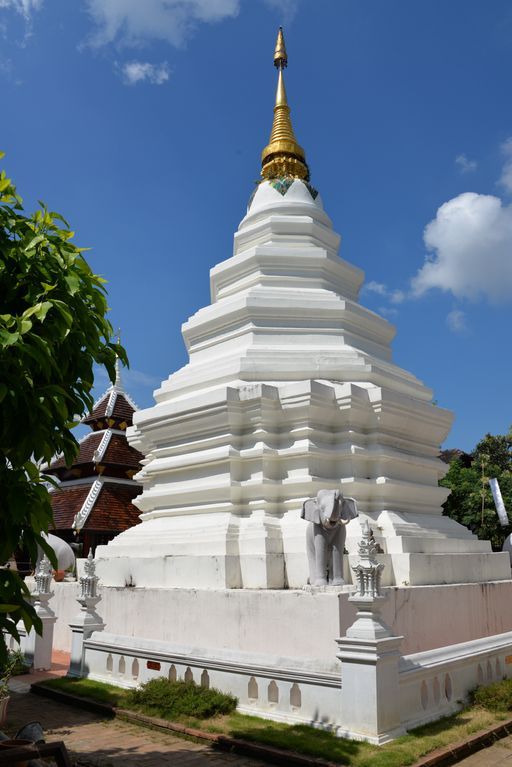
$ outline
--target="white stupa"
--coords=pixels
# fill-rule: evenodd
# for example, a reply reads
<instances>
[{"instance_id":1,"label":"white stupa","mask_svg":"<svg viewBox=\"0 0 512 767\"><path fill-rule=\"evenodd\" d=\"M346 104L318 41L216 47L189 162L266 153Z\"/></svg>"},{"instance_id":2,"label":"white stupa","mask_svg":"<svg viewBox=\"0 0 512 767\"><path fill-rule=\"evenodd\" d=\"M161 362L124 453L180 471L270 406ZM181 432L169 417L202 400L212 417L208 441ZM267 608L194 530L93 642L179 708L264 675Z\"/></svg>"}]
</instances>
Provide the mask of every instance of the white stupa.
<instances>
[{"instance_id":1,"label":"white stupa","mask_svg":"<svg viewBox=\"0 0 512 767\"><path fill-rule=\"evenodd\" d=\"M155 406L136 412L129 442L147 457L137 478L145 488L135 503L141 511L141 522L96 551L99 573L106 586L133 583L141 587L245 588L274 589L302 587L306 582L305 523L299 518L303 502L322 488L339 488L357 500L361 516L348 526L347 550L355 554L362 522L367 519L382 550L387 584L408 585L474 582L510 579L508 554L492 554L489 542L480 541L464 527L441 514L448 491L437 486L446 469L437 456L452 422L452 413L433 405L431 389L392 362L391 344L395 331L391 324L358 302L364 272L338 256L340 239L323 207L321 197L309 182L309 168L292 129L283 76L287 61L281 32L274 58L279 74L272 132L262 155L262 178L234 237L234 255L211 269L211 304L195 313L182 327L190 361L167 379L155 393Z\"/></svg>"}]
</instances>

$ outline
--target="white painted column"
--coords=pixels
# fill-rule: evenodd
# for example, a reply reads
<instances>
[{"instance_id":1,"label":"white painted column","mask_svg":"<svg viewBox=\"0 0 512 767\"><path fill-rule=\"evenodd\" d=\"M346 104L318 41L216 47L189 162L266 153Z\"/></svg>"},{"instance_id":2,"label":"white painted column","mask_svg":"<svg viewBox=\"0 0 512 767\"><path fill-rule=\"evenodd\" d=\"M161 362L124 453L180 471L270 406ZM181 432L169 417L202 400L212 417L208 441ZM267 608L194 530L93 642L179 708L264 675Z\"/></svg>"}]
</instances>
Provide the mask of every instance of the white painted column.
<instances>
[{"instance_id":1,"label":"white painted column","mask_svg":"<svg viewBox=\"0 0 512 767\"><path fill-rule=\"evenodd\" d=\"M379 614L384 598L380 590L381 572L384 566L375 560L376 550L370 528L367 521L363 527L363 538L359 545L359 562L353 569L356 575L357 591L348 599L357 606L356 620L344 637L337 640L339 650L337 657L342 661L342 710L341 715L342 727L337 730L339 735L353 739L379 744L389 741L405 732L401 724L399 689L399 669L401 637L393 636L391 629L384 623Z\"/></svg>"},{"instance_id":2,"label":"white painted column","mask_svg":"<svg viewBox=\"0 0 512 767\"><path fill-rule=\"evenodd\" d=\"M86 669L84 669L84 662L83 643L95 631L104 630L105 624L97 613L95 609L102 597L98 594L98 578L95 572L95 564L91 550L84 566L85 575L80 578L80 591L77 600L81 606L80 612L73 621L69 624L72 632L72 639L70 661L68 676L77 677L82 677L86 675Z\"/></svg>"}]
</instances>

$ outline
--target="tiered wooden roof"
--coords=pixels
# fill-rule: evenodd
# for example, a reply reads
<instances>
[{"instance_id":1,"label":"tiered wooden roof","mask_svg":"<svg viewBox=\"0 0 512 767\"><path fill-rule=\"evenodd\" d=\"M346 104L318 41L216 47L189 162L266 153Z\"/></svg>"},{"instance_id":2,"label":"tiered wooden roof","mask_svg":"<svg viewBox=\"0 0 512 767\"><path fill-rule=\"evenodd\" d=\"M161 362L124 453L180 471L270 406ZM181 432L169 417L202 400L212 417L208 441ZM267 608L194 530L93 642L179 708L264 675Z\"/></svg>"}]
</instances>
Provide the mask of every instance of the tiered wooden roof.
<instances>
[{"instance_id":1,"label":"tiered wooden roof","mask_svg":"<svg viewBox=\"0 0 512 767\"><path fill-rule=\"evenodd\" d=\"M67 531L89 531L116 534L139 522L139 511L131 502L143 490L134 477L139 470L143 455L129 445L126 436L126 429L132 424L133 414L138 408L122 386L118 367L116 381L96 402L91 412L83 421L93 430L79 441L79 454L71 466L67 466L63 456L56 457L47 471L59 480L59 486L50 490L54 515L54 529L61 534Z\"/></svg>"}]
</instances>

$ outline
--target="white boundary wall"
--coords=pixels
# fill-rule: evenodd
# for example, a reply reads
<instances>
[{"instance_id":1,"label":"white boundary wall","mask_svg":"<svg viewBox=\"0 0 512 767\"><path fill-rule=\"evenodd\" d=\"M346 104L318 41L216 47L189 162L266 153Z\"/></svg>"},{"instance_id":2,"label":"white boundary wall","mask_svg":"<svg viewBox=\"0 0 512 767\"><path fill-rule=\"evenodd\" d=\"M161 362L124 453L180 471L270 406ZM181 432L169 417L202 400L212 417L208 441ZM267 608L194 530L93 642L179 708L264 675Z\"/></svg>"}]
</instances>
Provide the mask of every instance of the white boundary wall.
<instances>
[{"instance_id":1,"label":"white boundary wall","mask_svg":"<svg viewBox=\"0 0 512 767\"><path fill-rule=\"evenodd\" d=\"M346 636L355 619L355 607L348 599L353 589L347 586L340 591L151 589L104 587L98 611L106 626L104 631L96 631L83 643L86 674L128 688L156 676L190 679L237 695L242 711L284 722L313 724L350 737L382 743L403 731L458 710L473 687L512 675L512 581L383 589L389 597L382 606L382 618L393 630L387 639L374 641L376 664L365 653L351 662L366 665L375 678L376 697L365 694L361 673L349 674L347 665L343 689L343 668L350 655L340 662L351 640L357 655L359 641ZM69 650L71 633L68 625L78 614L77 583L58 583L51 604L58 616L54 647ZM387 644L396 643L396 661L390 671ZM388 727L379 709L388 715L392 709L394 726ZM353 707L354 696L364 697L365 706ZM337 657L337 643L344 651Z\"/></svg>"},{"instance_id":2,"label":"white boundary wall","mask_svg":"<svg viewBox=\"0 0 512 767\"><path fill-rule=\"evenodd\" d=\"M343 724L341 693L343 678L343 664L338 664L337 674L316 667L307 659L293 659L280 656L258 656L248 653L212 652L200 647L175 647L159 641L145 640L96 631L84 644L85 671L90 678L128 688L157 677L190 680L234 694L239 698L239 711L293 724L305 723L350 736ZM397 700L386 700L385 707L396 707L403 729L409 729L457 711L476 686L512 676L512 631L500 635L402 657L398 672L399 695ZM376 742L386 742L385 734L364 733L364 724L351 736Z\"/></svg>"},{"instance_id":3,"label":"white boundary wall","mask_svg":"<svg viewBox=\"0 0 512 767\"><path fill-rule=\"evenodd\" d=\"M467 699L468 692L478 686L512 677L512 631L500 635L453 645L435 650L404 656L400 665L399 684L403 724L409 729L449 714L460 708L461 702Z\"/></svg>"}]
</instances>

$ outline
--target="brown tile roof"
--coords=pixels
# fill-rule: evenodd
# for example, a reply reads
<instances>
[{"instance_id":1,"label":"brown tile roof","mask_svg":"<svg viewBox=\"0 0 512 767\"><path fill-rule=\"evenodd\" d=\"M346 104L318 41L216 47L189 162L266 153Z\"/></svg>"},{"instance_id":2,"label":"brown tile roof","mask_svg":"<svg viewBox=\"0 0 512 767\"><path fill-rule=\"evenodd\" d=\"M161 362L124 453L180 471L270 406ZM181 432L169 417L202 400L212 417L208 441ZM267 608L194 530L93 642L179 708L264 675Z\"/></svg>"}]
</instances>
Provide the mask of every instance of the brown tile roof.
<instances>
[{"instance_id":1,"label":"brown tile roof","mask_svg":"<svg viewBox=\"0 0 512 767\"><path fill-rule=\"evenodd\" d=\"M114 464L131 468L140 469L140 462L144 456L135 449L129 446L126 437L118 434L112 434L109 443L100 464Z\"/></svg>"},{"instance_id":2,"label":"brown tile roof","mask_svg":"<svg viewBox=\"0 0 512 767\"><path fill-rule=\"evenodd\" d=\"M71 529L75 515L81 508L90 490L91 484L72 486L62 489L57 489L50 494L52 504L54 520L54 529L58 530L63 529Z\"/></svg>"},{"instance_id":3,"label":"brown tile roof","mask_svg":"<svg viewBox=\"0 0 512 767\"><path fill-rule=\"evenodd\" d=\"M138 523L140 512L130 501L142 492L141 486L111 483L104 483L93 507L84 525L84 529L106 531L115 531L120 532ZM81 508L86 499L91 488L90 484L66 487L52 492L51 497L54 516L54 530L67 530L71 529L75 515Z\"/></svg>"},{"instance_id":4,"label":"brown tile roof","mask_svg":"<svg viewBox=\"0 0 512 767\"><path fill-rule=\"evenodd\" d=\"M135 410L123 393L117 391L116 398L112 412L108 417L124 420L131 426L132 421L132 417ZM106 411L111 393L110 388L96 405L91 413L83 419L83 423L90 423L106 417Z\"/></svg>"},{"instance_id":5,"label":"brown tile roof","mask_svg":"<svg viewBox=\"0 0 512 767\"><path fill-rule=\"evenodd\" d=\"M130 447L125 436L120 434L111 434L110 439L104 454L100 462L101 465L113 465L139 470L140 468L140 462L144 456L134 448ZM105 434L104 430L101 432L92 432L85 437L80 443L79 453L71 466L79 466L93 462L95 452L98 448ZM65 459L62 456L52 462L49 469L49 473L58 469L66 469ZM106 473L108 476L108 468Z\"/></svg>"},{"instance_id":6,"label":"brown tile roof","mask_svg":"<svg viewBox=\"0 0 512 767\"><path fill-rule=\"evenodd\" d=\"M135 410L128 400L122 393L118 393L117 396L112 415L117 418L121 418L128 421L131 425L132 421L132 417Z\"/></svg>"},{"instance_id":7,"label":"brown tile roof","mask_svg":"<svg viewBox=\"0 0 512 767\"><path fill-rule=\"evenodd\" d=\"M142 492L142 488L138 486L117 485L113 483L105 483L88 518L84 525L84 529L103 531L122 531L140 522L139 516L141 512L130 501Z\"/></svg>"},{"instance_id":8,"label":"brown tile roof","mask_svg":"<svg viewBox=\"0 0 512 767\"><path fill-rule=\"evenodd\" d=\"M94 453L98 447L104 434L100 433L90 432L80 443L79 453L72 465L78 465L92 462ZM63 455L50 464L50 472L54 469L65 468L66 464Z\"/></svg>"}]
</instances>

